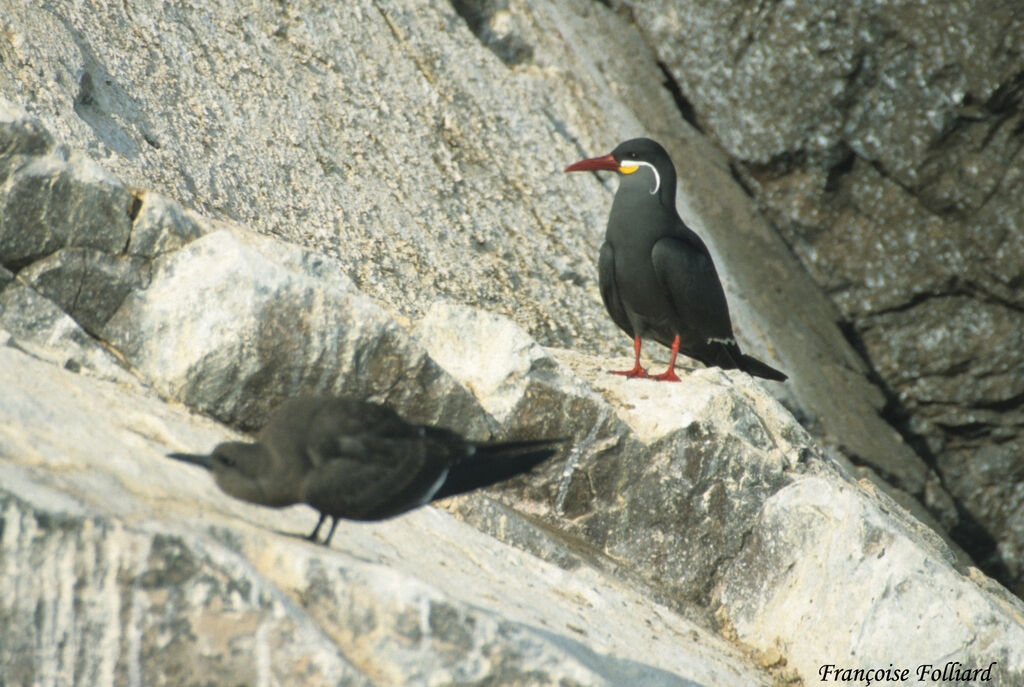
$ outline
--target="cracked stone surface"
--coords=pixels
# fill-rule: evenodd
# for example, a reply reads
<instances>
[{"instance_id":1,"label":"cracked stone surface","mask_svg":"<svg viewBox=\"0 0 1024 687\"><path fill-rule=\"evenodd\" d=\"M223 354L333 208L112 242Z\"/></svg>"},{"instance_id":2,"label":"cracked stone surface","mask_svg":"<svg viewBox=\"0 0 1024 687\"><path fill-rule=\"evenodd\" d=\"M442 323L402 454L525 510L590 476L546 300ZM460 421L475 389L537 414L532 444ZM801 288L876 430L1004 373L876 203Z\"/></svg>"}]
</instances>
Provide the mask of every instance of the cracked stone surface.
<instances>
[{"instance_id":1,"label":"cracked stone surface","mask_svg":"<svg viewBox=\"0 0 1024 687\"><path fill-rule=\"evenodd\" d=\"M720 6L688 1L625 2L676 83L694 121L726 149L734 168L817 283L825 288L848 324L847 333L875 371L887 395L886 418L908 437L958 504L957 539L983 566L1019 592L1024 591L1024 482L1018 466L1024 439L1024 374L1018 338L1024 329L1024 180L1024 9L994 0L947 5L906 2L841 2Z\"/></svg>"},{"instance_id":2,"label":"cracked stone surface","mask_svg":"<svg viewBox=\"0 0 1024 687\"><path fill-rule=\"evenodd\" d=\"M196 237L195 210L213 223L237 224L315 251L403 322L418 318L438 299L481 306L512 317L543 344L611 354L629 346L599 303L595 264L614 184L595 175L562 175L565 164L642 133L663 141L680 165L680 211L709 244L724 282L743 348L784 368L792 380L775 391L817 436L915 498L924 498L932 471L880 417L887 398L866 379L867 368L836 325L840 315L744 193L719 151L684 122L655 57L626 15L593 1L426 2L260 5L236 11L234 6L165 8L140 1L80 13L71 0L47 6L17 0L6 7L0 66L0 93L28 114L12 119L31 129L14 143L23 156L56 138L100 163L123 181L132 239L118 250L150 259ZM158 213L156 197L180 204L181 218ZM936 512L940 520L956 519L956 512Z\"/></svg>"},{"instance_id":3,"label":"cracked stone surface","mask_svg":"<svg viewBox=\"0 0 1024 687\"><path fill-rule=\"evenodd\" d=\"M461 680L503 685L775 685L813 676L822 655L852 662L930 662L936 648L964 662L998 661L994 685L1015 685L1024 675L1024 604L976 570L960 568L939 537L866 482L857 484L818 452L784 409L752 382L738 384L720 370L689 373L667 398L654 381L614 379L603 371L613 360L554 350L555 365L522 367L538 348L521 330L509 354L489 373L528 394L534 382L550 388L532 404L532 416L550 412L549 424L571 423L562 410L584 393L618 420L617 442L579 438L575 470L586 470L595 489L587 513L559 512L554 496L567 471L532 476L493 494L516 509L503 509L479 494L444 504L468 523L429 507L390 522L343 524L331 549L300 540L316 517L308 508L269 509L226 498L206 473L163 457L170 450L198 450L239 435L157 397L138 381L115 383L72 372L0 346L0 382L5 390L5 411L0 417L0 581L0 618L27 630L0 639L0 678L29 682L50 677L71 684L109 685L128 678L155 683L234 685L241 675L255 682L364 685L445 684ZM435 332L446 319L457 332L469 313L433 313ZM905 638L907 617L934 619L927 632ZM511 328L491 313L481 313L478 330ZM491 387L477 386L481 405L492 406ZM616 495L603 489L610 478L622 485ZM508 388L493 399L507 403Z\"/></svg>"},{"instance_id":4,"label":"cracked stone surface","mask_svg":"<svg viewBox=\"0 0 1024 687\"><path fill-rule=\"evenodd\" d=\"M986 331L1016 342L1003 310L1014 310L1013 283L935 281L904 303L897 277L933 274L912 233L881 243L906 256L891 282L867 283L872 271L850 262L849 299L835 306L779 237L747 193L786 181L771 165L816 165L813 157L738 163L683 120L705 123L620 3L536 0L200 6L129 1L84 13L74 4L14 1L0 19L0 383L0 469L2 566L5 613L36 634L12 638L1 666L22 681L129 682L225 683L233 673L258 684L394 684L407 674L422 684L761 684L811 680L821 655L857 662L934 661L934 646L972 662L999 660L996 684L1019 684L1021 603L901 509L984 554L1001 545L1012 563L1017 476L1010 433L961 464L922 439L911 449L892 426L916 427L905 398L873 383L892 371L968 445L1017 408L1014 369L987 340ZM388 403L411 420L441 423L473 436L571 435L569 455L499 489L443 504L464 522L430 508L394 523L347 529L342 558L279 535L310 530L307 511L270 512L226 499L207 478L161 458L169 450L203 450L234 433L183 412L181 400L241 429L256 428L279 401L302 392L354 393ZM791 383L772 385L684 361L678 386L610 377L629 345L602 312L593 264L614 185L598 175L563 176L558 169L642 132L664 141L680 166L679 210L708 241L724 279L743 345L791 373ZM896 223L935 208L906 200L915 182L841 147L827 152L829 193L847 197L860 223L846 230L865 245L873 217ZM928 384L975 367L990 400L961 415ZM970 243L932 222L922 229L955 272ZM860 301L881 321L874 330L844 321ZM978 234L979 249L1012 266L995 235ZM985 486L969 500L947 491L951 478ZM907 638L906 618L933 617L939 626ZM925 312L923 329L899 339L902 317ZM921 344L935 346L928 360L905 355ZM988 534L991 521L1006 526L998 543ZM972 394L971 385L948 385L941 392ZM970 314L970 337L954 325Z\"/></svg>"}]
</instances>

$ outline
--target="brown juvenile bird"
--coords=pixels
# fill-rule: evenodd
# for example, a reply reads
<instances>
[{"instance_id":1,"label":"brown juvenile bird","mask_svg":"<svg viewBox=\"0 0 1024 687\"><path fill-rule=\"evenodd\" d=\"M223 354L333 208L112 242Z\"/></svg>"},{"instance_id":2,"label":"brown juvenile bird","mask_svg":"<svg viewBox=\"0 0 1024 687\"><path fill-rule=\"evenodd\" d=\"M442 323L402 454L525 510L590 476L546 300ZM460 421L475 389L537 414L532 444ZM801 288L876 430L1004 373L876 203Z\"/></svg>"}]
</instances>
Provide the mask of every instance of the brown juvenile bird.
<instances>
[{"instance_id":1,"label":"brown juvenile bird","mask_svg":"<svg viewBox=\"0 0 1024 687\"><path fill-rule=\"evenodd\" d=\"M545 439L499 442L471 442L444 428L410 424L384 406L348 398L301 397L286 402L276 409L255 442L228 442L217 445L209 455L173 453L168 456L210 469L219 487L227 494L249 502L274 507L305 503L319 511L321 517L308 539L314 541L328 516L333 521L324 543L329 545L339 518L369 521L386 519L443 498L485 487L525 472L554 455L565 439Z\"/></svg>"}]
</instances>

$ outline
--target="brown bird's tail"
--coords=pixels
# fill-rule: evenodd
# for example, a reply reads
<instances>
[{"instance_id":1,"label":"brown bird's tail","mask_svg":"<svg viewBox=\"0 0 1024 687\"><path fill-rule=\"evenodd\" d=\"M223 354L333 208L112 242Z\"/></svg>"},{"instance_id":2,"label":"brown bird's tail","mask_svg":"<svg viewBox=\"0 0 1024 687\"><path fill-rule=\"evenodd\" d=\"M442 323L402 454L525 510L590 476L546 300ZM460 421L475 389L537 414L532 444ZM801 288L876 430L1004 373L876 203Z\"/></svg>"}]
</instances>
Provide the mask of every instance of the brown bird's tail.
<instances>
[{"instance_id":1,"label":"brown bird's tail","mask_svg":"<svg viewBox=\"0 0 1024 687\"><path fill-rule=\"evenodd\" d=\"M528 471L556 454L566 438L526 440L474 444L475 452L460 463L451 467L447 479L431 500L437 500L492 485Z\"/></svg>"},{"instance_id":2,"label":"brown bird's tail","mask_svg":"<svg viewBox=\"0 0 1024 687\"><path fill-rule=\"evenodd\" d=\"M747 354L741 354L741 358L739 368L751 375L775 381L781 382L788 379L787 375L759 360Z\"/></svg>"}]
</instances>

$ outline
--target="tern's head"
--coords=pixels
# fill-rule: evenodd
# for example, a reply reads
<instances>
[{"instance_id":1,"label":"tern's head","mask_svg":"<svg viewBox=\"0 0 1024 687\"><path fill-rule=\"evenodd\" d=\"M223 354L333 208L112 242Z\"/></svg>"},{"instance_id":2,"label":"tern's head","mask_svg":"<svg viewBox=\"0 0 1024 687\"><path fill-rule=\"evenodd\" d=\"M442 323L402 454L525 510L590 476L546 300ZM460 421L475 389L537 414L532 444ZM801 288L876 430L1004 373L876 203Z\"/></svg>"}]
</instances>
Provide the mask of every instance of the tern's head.
<instances>
[{"instance_id":1,"label":"tern's head","mask_svg":"<svg viewBox=\"0 0 1024 687\"><path fill-rule=\"evenodd\" d=\"M565 172L606 170L617 172L629 181L628 188L645 189L649 195L657 195L662 189L667 190L674 194L675 178L675 170L669 155L661 145L649 138L636 138L621 143L609 154L601 157L586 159L575 163L566 168Z\"/></svg>"}]
</instances>

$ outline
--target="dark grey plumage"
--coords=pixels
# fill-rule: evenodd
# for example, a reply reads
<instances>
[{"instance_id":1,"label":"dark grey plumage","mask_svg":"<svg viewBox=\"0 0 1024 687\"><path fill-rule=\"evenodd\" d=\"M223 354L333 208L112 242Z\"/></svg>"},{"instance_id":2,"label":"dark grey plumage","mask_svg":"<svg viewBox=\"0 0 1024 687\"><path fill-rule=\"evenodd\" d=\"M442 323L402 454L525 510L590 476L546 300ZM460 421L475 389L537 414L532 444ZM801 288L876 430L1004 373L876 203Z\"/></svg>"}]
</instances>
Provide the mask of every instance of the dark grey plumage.
<instances>
[{"instance_id":1,"label":"dark grey plumage","mask_svg":"<svg viewBox=\"0 0 1024 687\"><path fill-rule=\"evenodd\" d=\"M327 517L333 520L324 544L329 544L339 518L358 520L382 520L440 499L488 486L527 471L556 453L563 438L501 442L472 442L447 429L407 423L393 411L381 405L346 398L302 397L281 404L254 442L228 442L217 445L210 455L173 453L168 456L205 467L212 472L219 487L228 494L246 501L276 508L304 502L322 514L309 539L314 540Z\"/></svg>"},{"instance_id":2,"label":"dark grey plumage","mask_svg":"<svg viewBox=\"0 0 1024 687\"><path fill-rule=\"evenodd\" d=\"M678 351L707 365L739 370L771 380L785 381L786 375L755 358L742 353L735 340L725 294L706 245L680 218L675 207L676 171L665 149L653 140L638 137L620 144L608 155L581 161L567 167L565 172L606 170L619 172L622 181L615 195L599 260L599 281L602 299L614 322L634 340L635 364L632 370L616 372L631 377L648 377L639 360L642 338L651 338L673 350L668 370L653 379L679 381L673 370Z\"/></svg>"}]
</instances>

